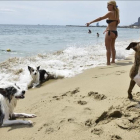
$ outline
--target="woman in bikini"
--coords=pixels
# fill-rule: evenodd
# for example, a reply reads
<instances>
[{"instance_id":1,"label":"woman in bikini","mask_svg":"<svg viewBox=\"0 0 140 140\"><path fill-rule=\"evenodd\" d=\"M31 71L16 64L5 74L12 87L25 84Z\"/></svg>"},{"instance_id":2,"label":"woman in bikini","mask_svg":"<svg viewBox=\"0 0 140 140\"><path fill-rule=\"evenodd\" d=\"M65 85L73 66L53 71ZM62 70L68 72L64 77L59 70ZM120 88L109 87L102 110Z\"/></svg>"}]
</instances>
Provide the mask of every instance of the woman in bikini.
<instances>
[{"instance_id":1,"label":"woman in bikini","mask_svg":"<svg viewBox=\"0 0 140 140\"><path fill-rule=\"evenodd\" d=\"M110 59L112 55L112 59L111 63L115 63L116 50L115 49L115 41L118 35L117 29L117 25L120 23L119 16L119 10L116 4L116 2L111 0L111 2L110 0L107 4L107 7L109 12L105 15L102 17L100 17L86 24L87 26L87 27L92 23L97 22L102 20L107 19L106 21L108 25L105 31L104 30L104 34L106 31L105 40L105 44L107 52L106 51L107 61L107 65L110 65Z\"/></svg>"}]
</instances>

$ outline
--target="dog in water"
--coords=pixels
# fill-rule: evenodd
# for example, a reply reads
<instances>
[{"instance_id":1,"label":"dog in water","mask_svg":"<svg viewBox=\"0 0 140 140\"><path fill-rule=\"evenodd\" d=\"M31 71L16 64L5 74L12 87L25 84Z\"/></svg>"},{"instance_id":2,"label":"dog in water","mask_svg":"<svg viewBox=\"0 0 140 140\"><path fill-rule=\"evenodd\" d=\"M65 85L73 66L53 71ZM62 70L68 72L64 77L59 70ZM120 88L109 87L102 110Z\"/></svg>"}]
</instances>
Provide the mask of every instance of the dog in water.
<instances>
[{"instance_id":1,"label":"dog in water","mask_svg":"<svg viewBox=\"0 0 140 140\"><path fill-rule=\"evenodd\" d=\"M21 88L16 85L11 85L13 86L9 86L5 88L0 88L0 126L5 126L17 124L24 124L28 125L32 124L32 121L28 120L10 120L14 118L14 119L20 117L29 118L33 118L37 116L33 114L17 113L15 113L13 112L15 107L16 107L17 101L19 99L24 99L25 95L25 91L20 89Z\"/></svg>"},{"instance_id":2,"label":"dog in water","mask_svg":"<svg viewBox=\"0 0 140 140\"><path fill-rule=\"evenodd\" d=\"M47 70L41 69L40 70L40 66L39 66L35 68L28 66L28 69L30 73L32 79L28 85L28 88L34 87L32 88L39 86L37 85L41 85L39 84L50 79L54 79L56 77L52 75L47 72L45 71Z\"/></svg>"},{"instance_id":3,"label":"dog in water","mask_svg":"<svg viewBox=\"0 0 140 140\"><path fill-rule=\"evenodd\" d=\"M127 48L126 49L128 50L133 49L135 52L135 56L134 63L130 71L130 77L131 79L128 91L128 98L131 99L133 98L132 93L131 93L136 83L139 85L140 85L140 79L139 81L140 75L139 77L140 74L137 72L139 72L140 62L140 42L131 42Z\"/></svg>"}]
</instances>

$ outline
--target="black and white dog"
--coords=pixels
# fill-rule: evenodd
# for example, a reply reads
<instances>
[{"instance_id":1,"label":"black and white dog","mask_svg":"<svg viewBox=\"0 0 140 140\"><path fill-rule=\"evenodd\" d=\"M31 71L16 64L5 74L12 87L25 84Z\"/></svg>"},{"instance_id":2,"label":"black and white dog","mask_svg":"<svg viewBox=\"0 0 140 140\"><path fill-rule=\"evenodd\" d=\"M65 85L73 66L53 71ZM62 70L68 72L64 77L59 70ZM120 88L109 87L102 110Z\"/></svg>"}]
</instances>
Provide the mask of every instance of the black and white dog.
<instances>
[{"instance_id":1,"label":"black and white dog","mask_svg":"<svg viewBox=\"0 0 140 140\"><path fill-rule=\"evenodd\" d=\"M36 67L38 68L35 68L28 66L28 69L30 73L32 79L31 80L29 84L28 83L28 88L32 87L36 87L37 86L42 82L46 80L47 80L47 79L49 75L45 70L39 70L40 68L40 66Z\"/></svg>"},{"instance_id":2,"label":"black and white dog","mask_svg":"<svg viewBox=\"0 0 140 140\"><path fill-rule=\"evenodd\" d=\"M29 84L28 83L28 88L34 87L33 88L39 85L41 84L39 83L46 81L50 79L54 79L56 77L52 75L47 72L45 71L47 70L41 69L40 70L40 66L39 66L35 68L28 66L28 69L30 73L32 79L31 80Z\"/></svg>"},{"instance_id":3,"label":"black and white dog","mask_svg":"<svg viewBox=\"0 0 140 140\"><path fill-rule=\"evenodd\" d=\"M19 117L30 118L36 117L36 115L32 114L19 113L15 113L13 112L15 107L16 107L17 101L19 99L23 99L25 94L25 91L20 89L17 85L13 85L5 88L0 88L0 126L6 126L16 124L24 124L28 125L32 124L32 121L28 120L10 120L14 118L14 119Z\"/></svg>"}]
</instances>

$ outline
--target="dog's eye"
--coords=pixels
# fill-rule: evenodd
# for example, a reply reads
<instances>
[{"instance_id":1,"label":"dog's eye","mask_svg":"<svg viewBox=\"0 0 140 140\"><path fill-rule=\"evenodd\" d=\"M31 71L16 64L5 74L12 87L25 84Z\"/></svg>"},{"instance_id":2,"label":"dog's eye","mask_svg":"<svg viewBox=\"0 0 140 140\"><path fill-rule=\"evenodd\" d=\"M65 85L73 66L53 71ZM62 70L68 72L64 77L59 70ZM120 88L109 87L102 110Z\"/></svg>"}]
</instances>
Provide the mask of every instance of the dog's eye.
<instances>
[{"instance_id":1,"label":"dog's eye","mask_svg":"<svg viewBox=\"0 0 140 140\"><path fill-rule=\"evenodd\" d=\"M21 88L19 86L15 86L19 89Z\"/></svg>"},{"instance_id":2,"label":"dog's eye","mask_svg":"<svg viewBox=\"0 0 140 140\"><path fill-rule=\"evenodd\" d=\"M16 82L15 85L19 90L20 88L20 87L16 85Z\"/></svg>"},{"instance_id":3,"label":"dog's eye","mask_svg":"<svg viewBox=\"0 0 140 140\"><path fill-rule=\"evenodd\" d=\"M32 71L33 72L34 72L33 68Z\"/></svg>"}]
</instances>

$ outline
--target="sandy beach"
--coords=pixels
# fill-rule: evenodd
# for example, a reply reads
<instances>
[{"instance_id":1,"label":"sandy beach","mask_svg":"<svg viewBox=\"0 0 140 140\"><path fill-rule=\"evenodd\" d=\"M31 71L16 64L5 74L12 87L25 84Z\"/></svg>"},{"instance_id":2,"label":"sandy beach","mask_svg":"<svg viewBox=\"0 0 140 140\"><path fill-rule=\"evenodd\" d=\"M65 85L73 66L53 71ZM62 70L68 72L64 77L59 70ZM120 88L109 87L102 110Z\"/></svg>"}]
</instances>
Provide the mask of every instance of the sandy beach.
<instances>
[{"instance_id":1,"label":"sandy beach","mask_svg":"<svg viewBox=\"0 0 140 140\"><path fill-rule=\"evenodd\" d=\"M134 100L127 99L127 92L129 85L130 80L129 76L129 72L131 67L133 63L133 55L128 58L122 61L118 61L117 63L110 66L98 67L84 71L83 73L76 76L75 77L49 81L45 83L39 88L32 89L26 92L26 96L24 100L19 100L16 108L14 112L22 112L34 114L38 116L35 118L27 118L27 120L33 121L33 126L21 125L0 128L0 140L67 140L140 140L140 104L138 104L140 100L140 88L136 85L133 90Z\"/></svg>"}]
</instances>

